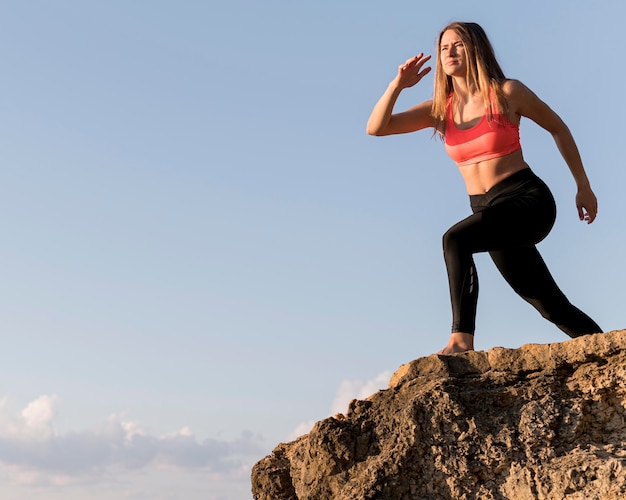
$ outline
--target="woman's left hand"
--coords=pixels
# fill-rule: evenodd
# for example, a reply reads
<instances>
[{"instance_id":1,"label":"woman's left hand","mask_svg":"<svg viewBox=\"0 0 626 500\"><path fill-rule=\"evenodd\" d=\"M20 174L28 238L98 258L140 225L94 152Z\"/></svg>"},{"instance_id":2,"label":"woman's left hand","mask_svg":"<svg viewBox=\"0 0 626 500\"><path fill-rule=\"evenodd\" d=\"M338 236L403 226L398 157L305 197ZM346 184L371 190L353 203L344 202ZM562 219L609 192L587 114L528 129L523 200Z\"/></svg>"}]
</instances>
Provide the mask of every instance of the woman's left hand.
<instances>
[{"instance_id":1,"label":"woman's left hand","mask_svg":"<svg viewBox=\"0 0 626 500\"><path fill-rule=\"evenodd\" d=\"M578 190L576 197L576 203L580 220L585 221L589 224L595 220L598 212L598 205L597 198L589 186Z\"/></svg>"}]
</instances>

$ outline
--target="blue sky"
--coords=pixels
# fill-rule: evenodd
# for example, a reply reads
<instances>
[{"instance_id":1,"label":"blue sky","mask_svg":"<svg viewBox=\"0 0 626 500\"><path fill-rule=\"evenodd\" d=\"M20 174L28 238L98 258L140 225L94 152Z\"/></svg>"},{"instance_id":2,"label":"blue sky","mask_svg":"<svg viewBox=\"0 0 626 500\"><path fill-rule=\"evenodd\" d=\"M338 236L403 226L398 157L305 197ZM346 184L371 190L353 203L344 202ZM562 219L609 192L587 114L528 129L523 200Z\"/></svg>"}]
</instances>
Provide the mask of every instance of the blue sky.
<instances>
[{"instance_id":1,"label":"blue sky","mask_svg":"<svg viewBox=\"0 0 626 500\"><path fill-rule=\"evenodd\" d=\"M522 80L565 119L577 140L600 207L598 220L589 227L577 221L573 180L548 134L526 120L521 132L525 158L553 190L560 211L554 230L539 248L566 295L608 330L624 328L624 188L622 103L614 86L624 75L624 39L612 20L626 16L626 5L619 1L448 2L296 1L29 0L0 2L0 117L1 260L0 321L5 346L0 351L0 496L4 499L250 499L249 467L279 443L307 430L311 423L345 408L351 397L364 397L383 386L398 365L439 350L448 339L450 315L440 237L449 226L469 213L468 201L457 169L429 132L376 139L365 134L366 118L400 63L419 52L432 52L438 31L451 20L476 20L487 30L507 76ZM485 255L476 257L481 286L476 349L567 340L512 293ZM400 96L399 109L431 97L432 76Z\"/></svg>"}]
</instances>

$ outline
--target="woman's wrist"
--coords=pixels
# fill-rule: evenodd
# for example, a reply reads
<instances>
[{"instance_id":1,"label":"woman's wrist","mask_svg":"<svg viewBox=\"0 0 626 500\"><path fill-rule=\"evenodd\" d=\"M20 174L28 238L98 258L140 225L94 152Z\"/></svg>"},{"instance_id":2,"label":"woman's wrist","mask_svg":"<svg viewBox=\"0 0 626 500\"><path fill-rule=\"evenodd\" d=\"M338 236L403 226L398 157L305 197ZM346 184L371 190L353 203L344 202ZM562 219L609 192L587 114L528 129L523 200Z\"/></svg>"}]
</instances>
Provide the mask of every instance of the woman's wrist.
<instances>
[{"instance_id":1,"label":"woman's wrist","mask_svg":"<svg viewBox=\"0 0 626 500\"><path fill-rule=\"evenodd\" d=\"M396 78L389 83L388 87L388 91L389 91L396 95L400 94L400 93L403 89L403 88L400 84Z\"/></svg>"}]
</instances>

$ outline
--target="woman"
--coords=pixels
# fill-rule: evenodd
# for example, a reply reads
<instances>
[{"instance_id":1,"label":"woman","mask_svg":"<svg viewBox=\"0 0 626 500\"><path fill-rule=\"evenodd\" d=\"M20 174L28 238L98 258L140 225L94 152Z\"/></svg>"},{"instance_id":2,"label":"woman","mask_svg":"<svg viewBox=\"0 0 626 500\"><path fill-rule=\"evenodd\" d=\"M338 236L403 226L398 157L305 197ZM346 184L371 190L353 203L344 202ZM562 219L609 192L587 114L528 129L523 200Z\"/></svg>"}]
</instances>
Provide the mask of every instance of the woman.
<instances>
[{"instance_id":1,"label":"woman","mask_svg":"<svg viewBox=\"0 0 626 500\"><path fill-rule=\"evenodd\" d=\"M572 337L603 331L594 321L570 303L554 281L535 246L549 233L557 215L554 200L548 188L531 170L523 157L519 140L519 122L523 115L551 133L577 184L576 203L580 220L592 223L597 216L597 201L585 172L576 144L567 126L555 112L519 81L506 79L497 61L492 47L483 29L476 23L456 22L447 26L439 35L433 99L419 104L404 112L394 113L393 108L401 91L418 83L432 69L425 65L430 58L422 53L406 61L375 106L367 123L367 133L378 136L406 133L432 127L443 138L447 152L458 166L466 184L473 214L451 227L443 236L443 246L448 275L453 316L452 331L448 344L438 354L449 354L473 350L478 282L472 254L488 251L503 276L517 293L536 308L542 315Z\"/></svg>"}]
</instances>

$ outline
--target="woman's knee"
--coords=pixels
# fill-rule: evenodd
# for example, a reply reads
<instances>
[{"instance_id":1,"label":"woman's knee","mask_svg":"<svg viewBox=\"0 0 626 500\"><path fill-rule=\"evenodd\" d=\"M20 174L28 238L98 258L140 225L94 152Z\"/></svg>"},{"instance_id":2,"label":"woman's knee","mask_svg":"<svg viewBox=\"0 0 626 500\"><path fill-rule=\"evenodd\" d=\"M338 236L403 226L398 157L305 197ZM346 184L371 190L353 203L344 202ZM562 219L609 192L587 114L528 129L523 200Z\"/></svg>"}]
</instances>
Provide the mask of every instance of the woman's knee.
<instances>
[{"instance_id":1,"label":"woman's knee","mask_svg":"<svg viewBox=\"0 0 626 500\"><path fill-rule=\"evenodd\" d=\"M445 261L460 259L463 255L470 254L471 256L471 252L467 250L467 246L464 240L462 232L458 230L459 229L454 226L445 232L442 238L442 244Z\"/></svg>"},{"instance_id":2,"label":"woman's knee","mask_svg":"<svg viewBox=\"0 0 626 500\"><path fill-rule=\"evenodd\" d=\"M456 231L454 225L444 233L442 237L442 246L445 252L446 250L457 246L459 238L458 237L458 231Z\"/></svg>"},{"instance_id":3,"label":"woman's knee","mask_svg":"<svg viewBox=\"0 0 626 500\"><path fill-rule=\"evenodd\" d=\"M473 253L472 249L475 245L474 238L471 231L465 221L461 221L448 229L442 236L442 244L444 253Z\"/></svg>"}]
</instances>

